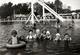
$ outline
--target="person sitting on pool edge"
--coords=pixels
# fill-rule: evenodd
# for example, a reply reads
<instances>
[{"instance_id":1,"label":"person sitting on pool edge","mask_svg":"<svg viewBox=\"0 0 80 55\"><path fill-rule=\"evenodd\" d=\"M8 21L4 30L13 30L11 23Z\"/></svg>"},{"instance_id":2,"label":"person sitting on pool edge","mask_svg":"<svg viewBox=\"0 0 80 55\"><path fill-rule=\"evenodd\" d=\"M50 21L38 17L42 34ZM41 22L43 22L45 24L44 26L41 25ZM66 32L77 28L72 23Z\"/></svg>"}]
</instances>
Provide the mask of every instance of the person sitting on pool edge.
<instances>
[{"instance_id":1,"label":"person sitting on pool edge","mask_svg":"<svg viewBox=\"0 0 80 55\"><path fill-rule=\"evenodd\" d=\"M17 35L17 31L16 30L12 30L11 35L12 35L10 39L9 38L8 43L14 45L15 44L19 44L19 39Z\"/></svg>"},{"instance_id":2,"label":"person sitting on pool edge","mask_svg":"<svg viewBox=\"0 0 80 55\"><path fill-rule=\"evenodd\" d=\"M64 36L64 40L63 38L64 42L64 49L67 50L69 49L69 44L72 39L68 33L65 33Z\"/></svg>"}]
</instances>

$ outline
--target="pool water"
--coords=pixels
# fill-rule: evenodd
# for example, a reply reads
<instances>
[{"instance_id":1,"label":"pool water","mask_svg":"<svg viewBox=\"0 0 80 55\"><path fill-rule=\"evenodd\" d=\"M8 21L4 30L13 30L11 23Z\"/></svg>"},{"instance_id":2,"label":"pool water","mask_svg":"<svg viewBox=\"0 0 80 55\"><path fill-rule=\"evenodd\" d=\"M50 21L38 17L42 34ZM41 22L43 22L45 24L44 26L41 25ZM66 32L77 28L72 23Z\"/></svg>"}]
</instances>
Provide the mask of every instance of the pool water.
<instances>
[{"instance_id":1,"label":"pool water","mask_svg":"<svg viewBox=\"0 0 80 55\"><path fill-rule=\"evenodd\" d=\"M0 55L76 55L80 54L79 52L80 52L79 50L78 53L75 49L75 51L69 50L71 49L67 50L64 50L64 44L62 42L59 44L54 43L54 41L45 40L43 41L38 41L40 42L35 41L33 42L29 42L26 44L26 48L16 49L11 49L1 48L0 51ZM25 29L27 30L23 29L23 24L21 23L15 23L12 25L0 25L0 47L1 45L5 45L5 44L11 35L10 36L11 30L15 30L14 29L18 31L18 36L25 35L26 37L28 30L28 28ZM74 31L77 36L75 37L76 36L72 36L72 40L73 38L74 42L77 42L78 41L78 43L80 43L80 41L79 42L78 40L80 40L80 34L79 31L80 33L80 28L79 28L75 30ZM50 25L52 24L43 26L44 27L46 27L49 31L50 29L50 31L53 37L56 33L56 27L55 29L52 25L52 28ZM63 35L65 32L64 26L63 28L60 29L62 30L60 30ZM37 28L38 28L43 29L41 28L43 27L40 28L40 26L39 25L41 24L38 24L37 23ZM71 30L69 30L68 33L70 32L71 34ZM74 46L73 48L75 48Z\"/></svg>"},{"instance_id":2,"label":"pool water","mask_svg":"<svg viewBox=\"0 0 80 55\"><path fill-rule=\"evenodd\" d=\"M26 48L12 49L7 49L3 51L0 51L0 55L77 55L80 54L72 51L73 50L67 49L69 50L64 50L64 46L63 43L58 44L58 45L52 41L48 40L43 40L45 41L41 41L37 42L38 41L29 42L26 44Z\"/></svg>"}]
</instances>

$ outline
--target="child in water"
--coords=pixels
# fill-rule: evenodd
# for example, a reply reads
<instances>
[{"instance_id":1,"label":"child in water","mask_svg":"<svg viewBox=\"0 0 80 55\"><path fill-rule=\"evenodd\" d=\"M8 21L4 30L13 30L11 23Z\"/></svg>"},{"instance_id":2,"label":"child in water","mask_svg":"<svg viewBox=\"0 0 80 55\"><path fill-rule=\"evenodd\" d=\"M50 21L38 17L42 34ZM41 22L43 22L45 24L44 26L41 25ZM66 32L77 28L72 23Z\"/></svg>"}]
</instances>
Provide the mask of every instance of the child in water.
<instances>
[{"instance_id":1,"label":"child in water","mask_svg":"<svg viewBox=\"0 0 80 55\"><path fill-rule=\"evenodd\" d=\"M71 41L72 39L68 33L67 32L64 36L64 39L62 40L66 40Z\"/></svg>"},{"instance_id":2,"label":"child in water","mask_svg":"<svg viewBox=\"0 0 80 55\"><path fill-rule=\"evenodd\" d=\"M41 40L46 39L46 30L43 30L41 34Z\"/></svg>"},{"instance_id":3,"label":"child in water","mask_svg":"<svg viewBox=\"0 0 80 55\"><path fill-rule=\"evenodd\" d=\"M54 39L57 44L59 44L61 40L60 33L57 33L56 36L56 38Z\"/></svg>"},{"instance_id":4,"label":"child in water","mask_svg":"<svg viewBox=\"0 0 80 55\"><path fill-rule=\"evenodd\" d=\"M14 29L11 33L12 36L11 37L8 42L10 44L15 45L13 44L18 44L19 43L19 39L17 35L17 31L15 30Z\"/></svg>"},{"instance_id":5,"label":"child in water","mask_svg":"<svg viewBox=\"0 0 80 55\"><path fill-rule=\"evenodd\" d=\"M46 33L46 37L48 40L52 40L51 39L50 31L47 31Z\"/></svg>"},{"instance_id":6,"label":"child in water","mask_svg":"<svg viewBox=\"0 0 80 55\"><path fill-rule=\"evenodd\" d=\"M33 38L32 33L33 35L33 31L31 30L30 29L29 34L26 38L26 40L31 40Z\"/></svg>"},{"instance_id":7,"label":"child in water","mask_svg":"<svg viewBox=\"0 0 80 55\"><path fill-rule=\"evenodd\" d=\"M63 38L64 42L64 46L65 48L63 49L68 50L69 48L69 44L72 39L68 33L67 32L64 36L64 40Z\"/></svg>"},{"instance_id":8,"label":"child in water","mask_svg":"<svg viewBox=\"0 0 80 55\"><path fill-rule=\"evenodd\" d=\"M26 38L26 40L31 40L36 39L36 34L33 33L33 30L31 30L30 29L29 34Z\"/></svg>"},{"instance_id":9,"label":"child in water","mask_svg":"<svg viewBox=\"0 0 80 55\"><path fill-rule=\"evenodd\" d=\"M36 29L36 33L37 39L40 39L40 29Z\"/></svg>"}]
</instances>

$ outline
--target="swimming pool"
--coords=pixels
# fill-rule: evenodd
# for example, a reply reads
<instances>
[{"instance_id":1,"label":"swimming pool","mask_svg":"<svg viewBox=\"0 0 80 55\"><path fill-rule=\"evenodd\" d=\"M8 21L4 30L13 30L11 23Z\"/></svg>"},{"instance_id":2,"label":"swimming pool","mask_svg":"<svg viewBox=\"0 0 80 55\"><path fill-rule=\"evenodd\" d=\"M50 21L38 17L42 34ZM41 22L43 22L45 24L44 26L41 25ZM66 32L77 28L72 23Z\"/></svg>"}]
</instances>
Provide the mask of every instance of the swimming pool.
<instances>
[{"instance_id":1,"label":"swimming pool","mask_svg":"<svg viewBox=\"0 0 80 55\"><path fill-rule=\"evenodd\" d=\"M26 44L26 48L12 49L8 49L1 51L0 50L0 55L45 55L43 54L48 55L78 55L80 53L74 52L71 50L67 50L69 51L64 50L64 46L63 43L60 43L60 45L56 45L53 41L45 40L43 41L38 41L40 42L35 41L33 42L29 42Z\"/></svg>"}]
</instances>

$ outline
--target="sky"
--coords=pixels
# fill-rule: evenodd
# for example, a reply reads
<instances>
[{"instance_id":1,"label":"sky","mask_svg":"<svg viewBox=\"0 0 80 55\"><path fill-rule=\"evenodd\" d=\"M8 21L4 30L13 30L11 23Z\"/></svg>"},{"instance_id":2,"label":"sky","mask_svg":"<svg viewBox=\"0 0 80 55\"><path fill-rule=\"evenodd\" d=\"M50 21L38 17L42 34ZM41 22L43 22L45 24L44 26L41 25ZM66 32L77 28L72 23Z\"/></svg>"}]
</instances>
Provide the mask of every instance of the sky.
<instances>
[{"instance_id":1,"label":"sky","mask_svg":"<svg viewBox=\"0 0 80 55\"><path fill-rule=\"evenodd\" d=\"M73 10L80 9L80 0L61 0L59 1L63 1L61 2L65 5L63 6L71 6L71 10ZM0 0L0 6L5 3L12 2L13 4L24 3L32 1L32 0ZM43 0L48 2L49 1L54 2L56 0ZM34 0L35 1L37 0Z\"/></svg>"}]
</instances>

